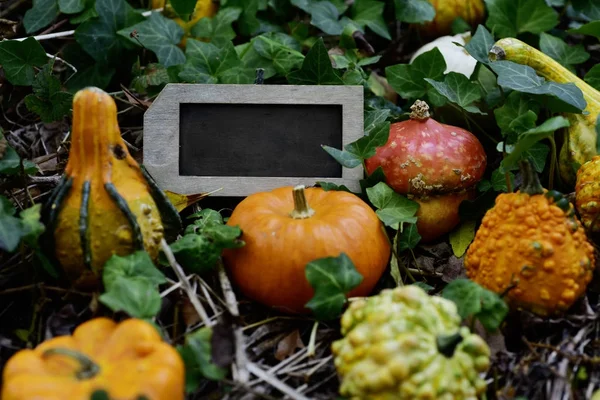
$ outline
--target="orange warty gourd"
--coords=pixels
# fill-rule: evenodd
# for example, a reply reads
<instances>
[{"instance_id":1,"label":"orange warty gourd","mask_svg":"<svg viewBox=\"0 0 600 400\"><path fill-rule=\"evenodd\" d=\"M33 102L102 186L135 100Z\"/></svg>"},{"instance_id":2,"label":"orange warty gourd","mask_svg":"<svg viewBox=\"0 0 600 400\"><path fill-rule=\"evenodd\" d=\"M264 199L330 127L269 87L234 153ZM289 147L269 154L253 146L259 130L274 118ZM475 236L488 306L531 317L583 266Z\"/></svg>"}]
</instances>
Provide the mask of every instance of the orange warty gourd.
<instances>
[{"instance_id":1,"label":"orange warty gourd","mask_svg":"<svg viewBox=\"0 0 600 400\"><path fill-rule=\"evenodd\" d=\"M308 263L318 258L339 256L343 252L352 260L357 270L363 277L362 283L348 294L352 296L364 296L369 294L385 270L391 253L391 246L383 225L375 213L363 200L351 193L299 186L278 188L272 191L251 194L236 206L227 224L240 227L245 246L238 249L225 250L223 256L225 264L235 285L249 298L268 306L290 313L306 313L310 311L303 306L313 297L314 292L305 276L305 268Z\"/></svg>"},{"instance_id":2,"label":"orange warty gourd","mask_svg":"<svg viewBox=\"0 0 600 400\"><path fill-rule=\"evenodd\" d=\"M71 134L72 139L69 157L64 176L46 204L43 215L48 237L43 240L50 254L55 256L68 278L78 286L95 285L99 278L102 267L113 254L123 256L138 250L146 250L152 258L156 258L161 241L165 235L172 236L179 231L181 224L179 214L151 178L130 155L120 133L115 102L108 94L97 88L86 88L76 93L73 100L73 124Z\"/></svg>"},{"instance_id":3,"label":"orange warty gourd","mask_svg":"<svg viewBox=\"0 0 600 400\"><path fill-rule=\"evenodd\" d=\"M88 400L96 390L105 390L111 399L128 400L136 400L143 395L149 400L184 400L185 374L184 363L176 349L164 342L155 328L147 322L137 319L128 319L118 324L107 318L97 318L86 322L77 327L71 336L59 336L43 342L34 349L25 349L18 352L8 360L3 372L3 381L1 395L2 400L30 400L34 399L63 400Z\"/></svg>"},{"instance_id":4,"label":"orange warty gourd","mask_svg":"<svg viewBox=\"0 0 600 400\"><path fill-rule=\"evenodd\" d=\"M576 217L574 207L560 192L544 190L529 162L522 162L523 184L517 193L502 193L497 197L495 206L486 213L465 258L465 266L468 277L486 288L499 294L505 294L505 299L512 307L525 309L542 316L558 314L568 309L584 292L592 277L595 263L594 248L588 241L584 229Z\"/></svg>"},{"instance_id":5,"label":"orange warty gourd","mask_svg":"<svg viewBox=\"0 0 600 400\"><path fill-rule=\"evenodd\" d=\"M419 204L417 228L423 242L430 242L451 231L460 221L458 212L461 201L475 197L476 183L483 177L487 164L487 157L482 145L473 134L462 128L440 123L430 117L428 104L418 99L411 108L412 112L409 120L391 124L387 144L376 149L376 154L365 161L366 171L371 175L379 166L383 169L387 184L398 193L406 195Z\"/></svg>"},{"instance_id":6,"label":"orange warty gourd","mask_svg":"<svg viewBox=\"0 0 600 400\"><path fill-rule=\"evenodd\" d=\"M592 232L600 232L600 156L594 156L592 159L584 163L577 172L575 191L576 195L576 207L585 228Z\"/></svg>"},{"instance_id":7,"label":"orange warty gourd","mask_svg":"<svg viewBox=\"0 0 600 400\"><path fill-rule=\"evenodd\" d=\"M465 20L470 26L474 27L483 22L485 15L485 5L483 0L429 0L437 13L432 21L417 25L421 33L428 37L437 37L447 35L452 32L452 24L455 19L459 17Z\"/></svg>"}]
</instances>

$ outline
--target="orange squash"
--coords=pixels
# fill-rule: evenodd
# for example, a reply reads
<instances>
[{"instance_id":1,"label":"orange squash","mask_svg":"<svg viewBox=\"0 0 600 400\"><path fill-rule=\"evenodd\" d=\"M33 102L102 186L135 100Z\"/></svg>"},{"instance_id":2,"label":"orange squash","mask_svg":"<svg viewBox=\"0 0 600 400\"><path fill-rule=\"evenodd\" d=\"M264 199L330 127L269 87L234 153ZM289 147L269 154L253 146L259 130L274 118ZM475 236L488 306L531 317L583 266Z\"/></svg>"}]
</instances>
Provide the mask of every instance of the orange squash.
<instances>
[{"instance_id":1,"label":"orange squash","mask_svg":"<svg viewBox=\"0 0 600 400\"><path fill-rule=\"evenodd\" d=\"M147 322L139 319L130 319L117 323L107 318L100 317L87 321L76 328L72 336L65 335L53 338L42 343L34 349L25 349L18 352L8 360L3 372L3 382L0 399L5 400L88 400L95 391L100 390L106 391L111 399L126 400L137 400L142 396L149 400L184 400L185 369L183 361L176 349L164 342L156 329Z\"/></svg>"},{"instance_id":2,"label":"orange squash","mask_svg":"<svg viewBox=\"0 0 600 400\"><path fill-rule=\"evenodd\" d=\"M272 191L253 194L244 199L234 210L227 224L240 227L243 233L241 238L247 244L243 247L224 251L223 257L234 284L249 298L280 310L293 313L305 313L309 311L304 306L315 293L305 277L305 268L308 263L318 258L339 256L343 251L352 260L357 270L363 277L361 284L348 294L352 296L364 296L369 294L383 273L389 260L391 249L389 240L382 224L373 210L357 196L351 193L299 186L278 188Z\"/></svg>"},{"instance_id":3,"label":"orange squash","mask_svg":"<svg viewBox=\"0 0 600 400\"><path fill-rule=\"evenodd\" d=\"M63 178L46 205L43 216L49 238L43 241L47 245L50 255L54 255L68 278L78 286L96 283L105 262L114 254L122 256L138 250L146 250L152 258L157 257L160 243L164 235L172 236L178 232L181 226L179 214L151 178L130 155L121 135L117 120L117 109L114 100L105 92L97 88L86 88L75 94L73 101L73 125L71 134L72 140L68 161Z\"/></svg>"}]
</instances>

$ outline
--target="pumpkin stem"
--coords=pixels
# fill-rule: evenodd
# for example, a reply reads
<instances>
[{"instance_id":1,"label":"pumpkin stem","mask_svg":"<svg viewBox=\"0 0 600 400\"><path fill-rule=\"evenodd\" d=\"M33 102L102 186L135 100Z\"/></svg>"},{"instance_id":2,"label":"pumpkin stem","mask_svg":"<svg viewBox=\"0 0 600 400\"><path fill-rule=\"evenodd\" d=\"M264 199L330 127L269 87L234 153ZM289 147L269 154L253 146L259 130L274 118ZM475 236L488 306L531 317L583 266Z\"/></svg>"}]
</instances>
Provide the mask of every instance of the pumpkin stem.
<instances>
[{"instance_id":1,"label":"pumpkin stem","mask_svg":"<svg viewBox=\"0 0 600 400\"><path fill-rule=\"evenodd\" d=\"M416 100L412 106L410 107L411 111L410 115L410 119L417 120L425 120L430 117L429 108L428 104L424 101L420 100Z\"/></svg>"},{"instance_id":2,"label":"pumpkin stem","mask_svg":"<svg viewBox=\"0 0 600 400\"><path fill-rule=\"evenodd\" d=\"M436 341L437 347L439 352L446 357L449 358L453 357L455 351L458 345L462 342L463 338L461 334L459 332L449 335L441 335L437 336Z\"/></svg>"},{"instance_id":3,"label":"pumpkin stem","mask_svg":"<svg viewBox=\"0 0 600 400\"><path fill-rule=\"evenodd\" d=\"M541 194L544 192L543 187L540 182L537 174L528 160L521 160L520 163L520 170L523 177L523 182L519 192L524 193L531 195Z\"/></svg>"},{"instance_id":4,"label":"pumpkin stem","mask_svg":"<svg viewBox=\"0 0 600 400\"><path fill-rule=\"evenodd\" d=\"M494 61L503 60L506 58L506 53L504 49L502 47L498 46L493 46L490 50L488 56L490 61Z\"/></svg>"},{"instance_id":5,"label":"pumpkin stem","mask_svg":"<svg viewBox=\"0 0 600 400\"><path fill-rule=\"evenodd\" d=\"M51 348L43 352L42 357L45 357L53 355L63 355L74 359L80 363L80 369L76 373L77 379L82 380L90 379L97 375L100 371L100 367L91 359L84 354L78 351L72 349L64 348Z\"/></svg>"},{"instance_id":6,"label":"pumpkin stem","mask_svg":"<svg viewBox=\"0 0 600 400\"><path fill-rule=\"evenodd\" d=\"M310 208L307 202L305 194L305 185L297 185L293 190L294 210L290 214L291 217L295 219L303 219L311 217L314 214L314 210Z\"/></svg>"}]
</instances>

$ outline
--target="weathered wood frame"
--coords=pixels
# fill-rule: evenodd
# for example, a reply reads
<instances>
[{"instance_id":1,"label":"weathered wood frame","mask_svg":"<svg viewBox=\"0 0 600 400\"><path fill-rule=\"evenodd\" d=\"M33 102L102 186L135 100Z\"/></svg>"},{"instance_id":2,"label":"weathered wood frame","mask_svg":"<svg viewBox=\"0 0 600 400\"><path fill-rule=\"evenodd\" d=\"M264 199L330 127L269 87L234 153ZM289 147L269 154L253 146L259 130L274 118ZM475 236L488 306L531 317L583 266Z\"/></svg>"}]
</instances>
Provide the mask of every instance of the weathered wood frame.
<instances>
[{"instance_id":1,"label":"weathered wood frame","mask_svg":"<svg viewBox=\"0 0 600 400\"><path fill-rule=\"evenodd\" d=\"M143 145L143 164L161 188L183 194L207 192L219 189L213 196L246 196L255 192L271 190L278 187L303 184L307 186L313 185L318 181L330 182L346 186L356 192L360 191L359 180L363 178L363 170L362 165L351 169L342 167L342 178L306 177L263 177L183 176L179 174L179 146L180 103L262 104L305 104L342 105L342 142L344 146L358 139L364 135L363 119L364 95L362 86L346 86L328 85L324 86L268 85L185 84L168 84L162 91L144 115Z\"/></svg>"}]
</instances>

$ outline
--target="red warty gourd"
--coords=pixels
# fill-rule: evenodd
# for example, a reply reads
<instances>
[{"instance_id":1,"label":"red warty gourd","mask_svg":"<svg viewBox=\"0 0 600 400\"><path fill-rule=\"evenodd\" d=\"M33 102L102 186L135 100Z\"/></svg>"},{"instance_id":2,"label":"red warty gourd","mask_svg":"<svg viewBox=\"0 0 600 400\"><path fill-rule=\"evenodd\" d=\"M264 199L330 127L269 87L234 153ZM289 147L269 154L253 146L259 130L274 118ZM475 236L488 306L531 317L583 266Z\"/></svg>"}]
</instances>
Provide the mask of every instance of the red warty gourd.
<instances>
[{"instance_id":1,"label":"red warty gourd","mask_svg":"<svg viewBox=\"0 0 600 400\"><path fill-rule=\"evenodd\" d=\"M406 195L419 204L417 228L423 242L430 242L447 233L457 226L460 221L458 210L460 203L475 196L477 182L483 177L487 164L487 157L482 145L473 134L462 128L440 123L430 117L428 104L418 99L411 108L412 112L409 120L391 124L388 142L376 150L376 154L365 162L367 173L372 174L378 167L382 168L386 178L386 183L397 192Z\"/></svg>"},{"instance_id":2,"label":"red warty gourd","mask_svg":"<svg viewBox=\"0 0 600 400\"><path fill-rule=\"evenodd\" d=\"M326 191L321 188L307 188L300 186L279 188L272 191L252 194L237 205L227 223L231 226L239 226L243 232L241 238L246 244L242 248L225 250L223 254L224 262L234 284L250 299L285 312L296 313L305 313L309 311L304 305L314 296L314 291L305 277L305 267L311 261L325 257L337 257L343 252L351 259L363 279L360 285L350 292L348 296L363 296L368 295L382 275L388 263L391 252L390 242L381 222L373 210L362 200L354 194L342 191Z\"/></svg>"}]
</instances>

